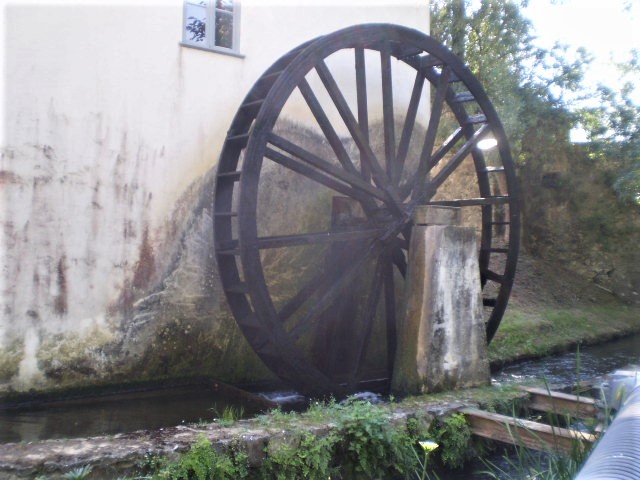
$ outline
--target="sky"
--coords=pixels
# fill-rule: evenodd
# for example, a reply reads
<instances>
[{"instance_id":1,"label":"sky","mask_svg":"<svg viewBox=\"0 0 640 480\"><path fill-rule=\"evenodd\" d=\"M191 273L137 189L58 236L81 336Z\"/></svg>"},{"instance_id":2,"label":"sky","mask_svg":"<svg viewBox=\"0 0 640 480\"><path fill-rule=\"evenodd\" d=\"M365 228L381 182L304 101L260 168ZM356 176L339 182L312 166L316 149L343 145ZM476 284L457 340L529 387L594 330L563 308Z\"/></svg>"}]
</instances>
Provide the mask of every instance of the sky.
<instances>
[{"instance_id":1,"label":"sky","mask_svg":"<svg viewBox=\"0 0 640 480\"><path fill-rule=\"evenodd\" d=\"M537 38L536 42L540 47L549 48L557 41L575 47L584 47L594 58L585 75L585 84L592 86L602 83L613 88L621 86L618 73L612 65L612 61L619 62L628 60L631 48L640 50L640 0L530 0L528 7L524 10L524 15L532 21ZM576 128L571 131L571 139L575 142L587 142L587 134L581 128ZM640 106L640 85L637 85L632 100Z\"/></svg>"},{"instance_id":2,"label":"sky","mask_svg":"<svg viewBox=\"0 0 640 480\"><path fill-rule=\"evenodd\" d=\"M586 80L592 83L602 82L614 86L618 80L618 74L611 66L611 59L621 61L629 58L629 51L633 48L640 50L640 0L530 0L529 5L523 13L533 22L538 44L543 47L550 48L556 40L575 47L585 47L595 58L587 73ZM640 91L636 98L640 105ZM629 7L626 11L625 5Z\"/></svg>"}]
</instances>

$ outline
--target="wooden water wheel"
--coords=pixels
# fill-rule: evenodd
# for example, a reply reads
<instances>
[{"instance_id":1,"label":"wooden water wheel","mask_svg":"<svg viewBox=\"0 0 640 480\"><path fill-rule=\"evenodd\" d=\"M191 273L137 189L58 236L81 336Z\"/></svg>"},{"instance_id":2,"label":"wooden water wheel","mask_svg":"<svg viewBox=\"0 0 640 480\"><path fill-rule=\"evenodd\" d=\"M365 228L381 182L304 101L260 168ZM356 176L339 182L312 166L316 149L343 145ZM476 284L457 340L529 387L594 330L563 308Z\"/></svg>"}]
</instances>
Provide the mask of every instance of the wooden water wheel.
<instances>
[{"instance_id":1,"label":"wooden water wheel","mask_svg":"<svg viewBox=\"0 0 640 480\"><path fill-rule=\"evenodd\" d=\"M479 82L453 54L434 39L415 30L388 24L370 24L347 28L300 45L277 60L253 85L234 117L219 160L214 203L214 233L216 254L222 285L232 311L247 340L267 366L283 380L309 394L343 393L361 388L367 379L389 379L395 353L395 329L401 303L412 214L418 204L458 205L479 234L479 261L488 340L494 336L506 307L514 277L519 243L519 200L514 167L503 126ZM482 151L480 141L495 139L495 149Z\"/></svg>"}]
</instances>

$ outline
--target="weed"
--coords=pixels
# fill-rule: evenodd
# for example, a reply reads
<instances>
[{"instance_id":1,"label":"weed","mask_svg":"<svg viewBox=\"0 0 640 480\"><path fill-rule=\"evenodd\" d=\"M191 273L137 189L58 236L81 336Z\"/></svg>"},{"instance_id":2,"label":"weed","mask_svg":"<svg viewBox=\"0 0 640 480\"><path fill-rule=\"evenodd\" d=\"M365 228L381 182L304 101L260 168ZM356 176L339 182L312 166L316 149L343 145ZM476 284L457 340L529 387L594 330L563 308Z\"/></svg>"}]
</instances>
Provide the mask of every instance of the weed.
<instances>
[{"instance_id":1,"label":"weed","mask_svg":"<svg viewBox=\"0 0 640 480\"><path fill-rule=\"evenodd\" d=\"M248 459L246 453L239 450L231 449L228 455L218 453L207 438L203 437L193 445L189 451L181 456L176 463L167 463L156 473L152 476L152 480L234 480L248 477Z\"/></svg>"},{"instance_id":2,"label":"weed","mask_svg":"<svg viewBox=\"0 0 640 480\"><path fill-rule=\"evenodd\" d=\"M333 420L340 409L340 405L332 398L325 402L317 401L310 404L309 408L300 416L305 420L315 423L320 423Z\"/></svg>"},{"instance_id":3,"label":"weed","mask_svg":"<svg viewBox=\"0 0 640 480\"><path fill-rule=\"evenodd\" d=\"M423 413L418 411L406 420L406 426L407 434L416 440L426 438L429 434L429 430L431 425L431 421L430 417Z\"/></svg>"},{"instance_id":4,"label":"weed","mask_svg":"<svg viewBox=\"0 0 640 480\"><path fill-rule=\"evenodd\" d=\"M239 419L243 418L244 414L244 408L231 405L225 406L221 413L218 409L216 405L210 409L216 417L216 422L220 425L224 427L228 427L234 424Z\"/></svg>"},{"instance_id":5,"label":"weed","mask_svg":"<svg viewBox=\"0 0 640 480\"><path fill-rule=\"evenodd\" d=\"M266 450L267 456L260 469L249 472L247 455L237 446L228 450L224 455L216 452L204 436L175 462L159 460L155 457L148 457L145 467L156 472L150 478L157 480L193 480L258 478L279 480L340 478L349 479L382 478L412 478L423 480L431 478L434 474L430 471L432 458L437 456L445 466L459 466L467 456L470 433L462 415L456 415L439 423L438 428L429 431L432 423L429 415L416 414L402 422L394 420L387 407L358 400L352 400L339 404L332 400L314 405L304 414L288 414L278 410L260 419L260 423L288 431L287 436L277 445L273 441ZM328 434L316 435L302 430L307 421L328 424ZM431 453L417 441L432 438L441 445L437 453Z\"/></svg>"},{"instance_id":6,"label":"weed","mask_svg":"<svg viewBox=\"0 0 640 480\"><path fill-rule=\"evenodd\" d=\"M266 480L271 479L282 480L303 478L313 480L325 480L335 473L335 469L332 465L335 444L338 440L336 436L331 434L322 437L318 437L309 433L305 433L294 442L281 444L275 451L271 452L262 467L262 477Z\"/></svg>"},{"instance_id":7,"label":"weed","mask_svg":"<svg viewBox=\"0 0 640 480\"><path fill-rule=\"evenodd\" d=\"M198 421L194 422L195 423L191 424L197 428L203 428L208 426L210 422L201 418L199 418Z\"/></svg>"},{"instance_id":8,"label":"weed","mask_svg":"<svg viewBox=\"0 0 640 480\"><path fill-rule=\"evenodd\" d=\"M76 468L68 472L63 475L63 479L68 480L84 480L88 477L92 470L92 466L87 465L80 467Z\"/></svg>"},{"instance_id":9,"label":"weed","mask_svg":"<svg viewBox=\"0 0 640 480\"><path fill-rule=\"evenodd\" d=\"M137 466L139 471L143 474L146 474L159 471L167 462L162 458L160 456L147 453L143 461L139 462Z\"/></svg>"},{"instance_id":10,"label":"weed","mask_svg":"<svg viewBox=\"0 0 640 480\"><path fill-rule=\"evenodd\" d=\"M414 473L417 480L430 480L431 476L427 470L429 463L429 457L432 452L440 446L436 442L429 440L424 441L419 441L418 443L422 451L421 454L416 450L414 450L418 464L418 466ZM436 474L433 475L438 478Z\"/></svg>"},{"instance_id":11,"label":"weed","mask_svg":"<svg viewBox=\"0 0 640 480\"><path fill-rule=\"evenodd\" d=\"M340 440L338 447L338 457L342 462L345 478L383 478L411 471L416 468L416 460L414 452L415 440L406 430L397 428L392 425L389 414L382 408L374 406L366 402L355 401L347 404L342 410L342 414L337 421L337 429Z\"/></svg>"},{"instance_id":12,"label":"weed","mask_svg":"<svg viewBox=\"0 0 640 480\"><path fill-rule=\"evenodd\" d=\"M258 423L263 426L274 426L280 428L286 428L290 426L294 423L295 415L290 413L283 412L281 409L278 408L273 410L266 414L260 415L257 418Z\"/></svg>"},{"instance_id":13,"label":"weed","mask_svg":"<svg viewBox=\"0 0 640 480\"><path fill-rule=\"evenodd\" d=\"M455 469L461 468L464 464L471 456L471 450L470 446L471 436L471 431L463 414L455 414L435 423L430 433L434 440L442 447L437 450L439 460L444 466Z\"/></svg>"},{"instance_id":14,"label":"weed","mask_svg":"<svg viewBox=\"0 0 640 480\"><path fill-rule=\"evenodd\" d=\"M524 447L515 447L512 451L513 455L503 455L503 463L500 467L495 463L487 461L485 463L489 470L482 472L495 480L520 480L529 478L539 480L570 480L574 478L581 466L586 455L584 449L578 447L578 442L576 442L576 449L569 457L556 453L548 453L530 450Z\"/></svg>"}]
</instances>

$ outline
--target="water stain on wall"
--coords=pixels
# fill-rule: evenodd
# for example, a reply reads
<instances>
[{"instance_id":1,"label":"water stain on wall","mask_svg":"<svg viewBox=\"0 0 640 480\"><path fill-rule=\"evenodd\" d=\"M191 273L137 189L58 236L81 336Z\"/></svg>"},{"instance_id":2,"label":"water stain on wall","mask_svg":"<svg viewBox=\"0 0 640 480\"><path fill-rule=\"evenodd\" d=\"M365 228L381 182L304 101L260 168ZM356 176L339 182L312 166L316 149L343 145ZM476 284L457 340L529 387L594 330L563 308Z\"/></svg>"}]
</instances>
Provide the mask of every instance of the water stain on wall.
<instances>
[{"instance_id":1,"label":"water stain on wall","mask_svg":"<svg viewBox=\"0 0 640 480\"><path fill-rule=\"evenodd\" d=\"M133 288L139 291L144 291L150 285L155 273L155 262L154 253L149 238L149 227L145 226L143 233L139 251L138 260L135 265L132 283Z\"/></svg>"},{"instance_id":2,"label":"water stain on wall","mask_svg":"<svg viewBox=\"0 0 640 480\"><path fill-rule=\"evenodd\" d=\"M66 256L62 255L57 263L56 272L58 294L55 296L54 303L54 311L61 316L67 314L68 310L68 301L67 264Z\"/></svg>"}]
</instances>

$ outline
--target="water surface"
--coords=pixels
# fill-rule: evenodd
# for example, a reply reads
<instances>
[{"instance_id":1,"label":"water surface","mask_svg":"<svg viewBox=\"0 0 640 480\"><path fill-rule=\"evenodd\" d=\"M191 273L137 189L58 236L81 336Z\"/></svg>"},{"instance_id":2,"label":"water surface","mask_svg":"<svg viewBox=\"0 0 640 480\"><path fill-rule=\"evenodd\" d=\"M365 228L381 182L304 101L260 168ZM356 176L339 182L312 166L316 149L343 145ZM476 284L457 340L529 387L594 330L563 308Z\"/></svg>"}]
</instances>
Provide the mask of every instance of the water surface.
<instances>
[{"instance_id":1,"label":"water surface","mask_svg":"<svg viewBox=\"0 0 640 480\"><path fill-rule=\"evenodd\" d=\"M197 385L178 386L170 389L160 389L42 404L37 408L10 410L0 410L0 443L89 436L164 428L188 423L209 422L222 416L225 408L233 407L245 417L255 414L260 409L257 405L215 387L216 383L208 382ZM604 375L616 369L640 362L640 334L600 345L581 348L579 356L576 352L513 364L494 374L493 383L521 382L545 379L550 385L570 384L579 379L589 379ZM263 395L278 403L304 403L304 398L294 392L271 392ZM453 478L484 478L470 476L471 472L465 472L466 477L449 477Z\"/></svg>"}]
</instances>

